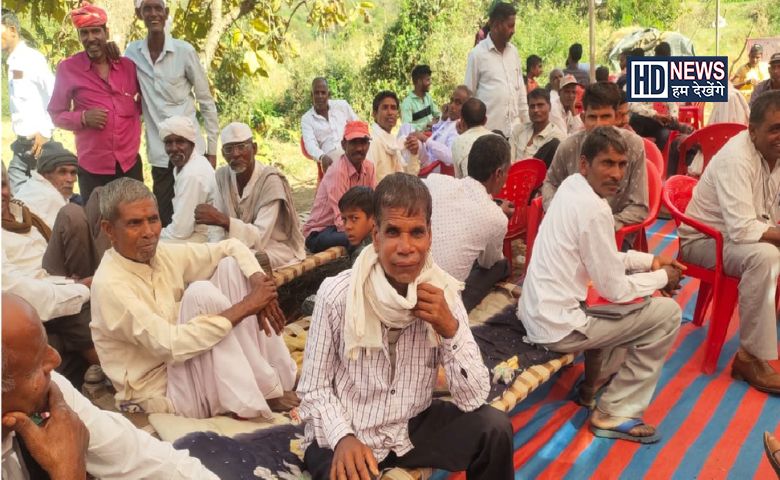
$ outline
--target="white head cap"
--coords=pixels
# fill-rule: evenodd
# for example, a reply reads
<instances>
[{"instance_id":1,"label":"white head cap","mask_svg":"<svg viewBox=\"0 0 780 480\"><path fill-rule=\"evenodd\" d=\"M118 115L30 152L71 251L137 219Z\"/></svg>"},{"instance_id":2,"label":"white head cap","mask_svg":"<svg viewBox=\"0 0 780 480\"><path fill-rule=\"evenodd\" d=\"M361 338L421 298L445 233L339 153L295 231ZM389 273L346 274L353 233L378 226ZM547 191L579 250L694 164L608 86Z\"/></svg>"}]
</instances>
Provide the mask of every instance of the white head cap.
<instances>
[{"instance_id":1,"label":"white head cap","mask_svg":"<svg viewBox=\"0 0 780 480\"><path fill-rule=\"evenodd\" d=\"M232 143L243 142L254 138L251 129L247 124L239 122L232 122L222 129L220 138L222 145Z\"/></svg>"},{"instance_id":2,"label":"white head cap","mask_svg":"<svg viewBox=\"0 0 780 480\"><path fill-rule=\"evenodd\" d=\"M174 116L168 118L159 124L159 134L161 139L164 140L168 136L172 134L180 136L185 138L193 143L196 143L197 134L197 130L193 122L190 118L182 116Z\"/></svg>"}]
</instances>

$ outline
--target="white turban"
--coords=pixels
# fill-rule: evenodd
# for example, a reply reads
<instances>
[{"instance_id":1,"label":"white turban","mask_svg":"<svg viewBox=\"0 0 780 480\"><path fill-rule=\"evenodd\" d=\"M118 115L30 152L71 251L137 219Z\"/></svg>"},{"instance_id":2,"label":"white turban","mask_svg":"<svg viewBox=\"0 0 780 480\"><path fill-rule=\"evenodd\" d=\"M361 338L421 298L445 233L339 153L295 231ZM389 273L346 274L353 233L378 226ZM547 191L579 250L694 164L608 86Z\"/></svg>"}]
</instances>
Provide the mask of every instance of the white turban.
<instances>
[{"instance_id":1,"label":"white turban","mask_svg":"<svg viewBox=\"0 0 780 480\"><path fill-rule=\"evenodd\" d=\"M198 131L192 120L188 117L180 116L174 116L168 118L159 124L159 132L160 138L164 141L166 137L172 134L185 138L193 143L197 143Z\"/></svg>"},{"instance_id":2,"label":"white turban","mask_svg":"<svg viewBox=\"0 0 780 480\"><path fill-rule=\"evenodd\" d=\"M251 129L247 124L239 122L232 122L223 128L221 132L221 141L222 145L232 143L243 142L254 138Z\"/></svg>"}]
</instances>

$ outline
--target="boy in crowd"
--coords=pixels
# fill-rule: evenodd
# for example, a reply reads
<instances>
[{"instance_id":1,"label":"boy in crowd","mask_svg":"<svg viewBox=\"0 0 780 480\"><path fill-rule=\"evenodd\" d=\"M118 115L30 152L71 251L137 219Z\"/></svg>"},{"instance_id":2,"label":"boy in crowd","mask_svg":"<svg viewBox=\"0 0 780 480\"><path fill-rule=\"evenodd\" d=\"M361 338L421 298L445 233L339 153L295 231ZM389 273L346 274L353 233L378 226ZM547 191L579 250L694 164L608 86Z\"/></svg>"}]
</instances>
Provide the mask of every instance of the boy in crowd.
<instances>
[{"instance_id":1,"label":"boy in crowd","mask_svg":"<svg viewBox=\"0 0 780 480\"><path fill-rule=\"evenodd\" d=\"M338 205L349 245L350 252L350 264L352 264L364 247L372 243L372 239L371 234L374 227L373 194L373 189L365 186L356 186L347 191L339 200Z\"/></svg>"}]
</instances>

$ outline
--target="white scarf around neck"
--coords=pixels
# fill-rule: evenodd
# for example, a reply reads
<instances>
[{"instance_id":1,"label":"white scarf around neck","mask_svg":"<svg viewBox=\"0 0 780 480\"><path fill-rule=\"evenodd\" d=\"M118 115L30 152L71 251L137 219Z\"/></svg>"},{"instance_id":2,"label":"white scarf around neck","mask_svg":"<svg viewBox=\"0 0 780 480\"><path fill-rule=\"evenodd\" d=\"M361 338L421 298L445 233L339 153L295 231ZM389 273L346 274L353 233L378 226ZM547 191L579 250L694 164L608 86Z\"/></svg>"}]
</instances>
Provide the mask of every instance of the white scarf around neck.
<instances>
[{"instance_id":1,"label":"white scarf around neck","mask_svg":"<svg viewBox=\"0 0 780 480\"><path fill-rule=\"evenodd\" d=\"M411 312L417 303L417 286L422 283L429 283L444 291L445 298L451 310L460 297L464 284L453 277L436 265L428 252L423 269L415 280L408 285L406 296L400 296L387 279L374 246L367 246L360 254L353 265L347 295L344 329L345 355L347 359L356 359L361 349L366 349L369 355L374 349L381 350L383 345L382 325L391 328L405 328L417 319ZM428 326L429 340L432 346L438 345L440 339L429 323Z\"/></svg>"}]
</instances>

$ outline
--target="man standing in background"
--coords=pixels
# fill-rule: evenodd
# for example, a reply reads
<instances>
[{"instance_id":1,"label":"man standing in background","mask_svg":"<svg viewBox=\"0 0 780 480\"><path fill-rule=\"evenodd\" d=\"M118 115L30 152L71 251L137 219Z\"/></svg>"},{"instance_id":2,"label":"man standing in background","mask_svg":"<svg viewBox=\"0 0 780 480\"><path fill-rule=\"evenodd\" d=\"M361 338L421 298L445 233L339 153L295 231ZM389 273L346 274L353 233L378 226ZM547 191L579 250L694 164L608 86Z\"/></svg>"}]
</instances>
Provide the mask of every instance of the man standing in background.
<instances>
[{"instance_id":1,"label":"man standing in background","mask_svg":"<svg viewBox=\"0 0 780 480\"><path fill-rule=\"evenodd\" d=\"M164 0L135 0L137 16L144 22L148 33L146 39L130 42L124 54L135 63L142 96L142 103L147 145L147 157L152 169L153 191L157 199L163 227L172 221L174 189L174 170L159 134L159 125L168 118L176 116L189 117L198 128L195 106L196 101L204 120L208 143L204 142L199 130L196 136L196 145L212 165L216 167L217 138L219 127L216 105L209 88L208 79L195 50L189 43L172 37L165 29L169 11Z\"/></svg>"},{"instance_id":2,"label":"man standing in background","mask_svg":"<svg viewBox=\"0 0 780 480\"><path fill-rule=\"evenodd\" d=\"M505 137L509 136L515 123L527 123L528 117L527 96L519 56L516 48L510 41L514 33L516 14L515 8L510 3L497 3L489 15L490 29L489 35L469 52L464 84L474 92L474 96L484 102L487 108L487 120L486 129L491 130L500 130Z\"/></svg>"},{"instance_id":3,"label":"man standing in background","mask_svg":"<svg viewBox=\"0 0 780 480\"><path fill-rule=\"evenodd\" d=\"M21 185L31 176L31 170L35 170L35 160L40 154L42 146L51 138L54 127L46 109L52 94L54 79L46 59L41 53L30 47L21 39L19 21L15 14L9 12L2 15L2 53L7 56L9 105L12 129L17 138L11 145L13 156L8 166L8 172L12 194L16 193Z\"/></svg>"}]
</instances>

